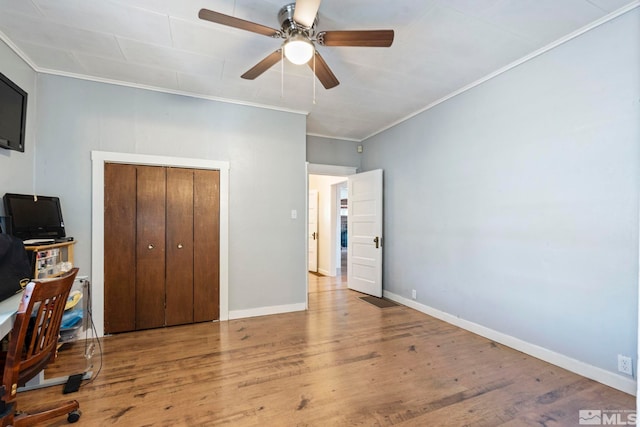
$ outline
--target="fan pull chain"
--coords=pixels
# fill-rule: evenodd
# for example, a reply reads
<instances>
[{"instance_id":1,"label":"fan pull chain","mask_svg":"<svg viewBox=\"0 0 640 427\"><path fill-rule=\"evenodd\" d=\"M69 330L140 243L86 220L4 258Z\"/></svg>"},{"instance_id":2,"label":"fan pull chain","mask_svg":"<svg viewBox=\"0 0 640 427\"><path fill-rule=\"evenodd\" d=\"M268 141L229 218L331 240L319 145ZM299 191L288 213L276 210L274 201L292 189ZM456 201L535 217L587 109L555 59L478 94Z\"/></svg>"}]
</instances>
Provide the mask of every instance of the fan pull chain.
<instances>
[{"instance_id":1,"label":"fan pull chain","mask_svg":"<svg viewBox=\"0 0 640 427\"><path fill-rule=\"evenodd\" d=\"M281 98L284 98L284 48L282 48L281 51Z\"/></svg>"}]
</instances>

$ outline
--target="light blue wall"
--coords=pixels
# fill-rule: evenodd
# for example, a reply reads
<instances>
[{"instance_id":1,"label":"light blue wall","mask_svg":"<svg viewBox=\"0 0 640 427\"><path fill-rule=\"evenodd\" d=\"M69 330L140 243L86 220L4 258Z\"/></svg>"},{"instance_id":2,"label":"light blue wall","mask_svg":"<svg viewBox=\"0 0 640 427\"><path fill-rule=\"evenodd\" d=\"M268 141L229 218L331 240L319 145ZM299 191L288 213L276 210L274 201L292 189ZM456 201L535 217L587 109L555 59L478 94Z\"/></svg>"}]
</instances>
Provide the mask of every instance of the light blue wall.
<instances>
[{"instance_id":1,"label":"light blue wall","mask_svg":"<svg viewBox=\"0 0 640 427\"><path fill-rule=\"evenodd\" d=\"M365 141L362 170L385 169L384 289L410 300L412 288L417 290L417 302L614 373L619 353L637 358L638 242L640 163L640 10L636 9Z\"/></svg>"},{"instance_id":2,"label":"light blue wall","mask_svg":"<svg viewBox=\"0 0 640 427\"><path fill-rule=\"evenodd\" d=\"M361 154L357 152L357 147L361 143L352 141L327 138L315 136L307 136L306 143L306 158L309 163L340 166L354 167L359 168L361 161Z\"/></svg>"},{"instance_id":3,"label":"light blue wall","mask_svg":"<svg viewBox=\"0 0 640 427\"><path fill-rule=\"evenodd\" d=\"M230 162L229 213L229 310L237 310L305 303L306 272L305 219L291 220L290 213L293 208L303 213L306 205L305 170L305 116L69 78L40 74L38 78L38 129L36 165L36 187L41 194L60 195L68 233L77 238L76 259L81 271L90 275L91 221L91 150L195 158Z\"/></svg>"},{"instance_id":4,"label":"light blue wall","mask_svg":"<svg viewBox=\"0 0 640 427\"><path fill-rule=\"evenodd\" d=\"M0 148L0 197L8 192L25 193L30 193L34 192L33 183L33 158L35 150L36 117L35 116L37 99L36 88L36 72L18 56L4 42L0 41L0 72L16 84L28 94L26 130L25 135L25 153ZM0 215L4 215L4 207L0 202Z\"/></svg>"}]
</instances>

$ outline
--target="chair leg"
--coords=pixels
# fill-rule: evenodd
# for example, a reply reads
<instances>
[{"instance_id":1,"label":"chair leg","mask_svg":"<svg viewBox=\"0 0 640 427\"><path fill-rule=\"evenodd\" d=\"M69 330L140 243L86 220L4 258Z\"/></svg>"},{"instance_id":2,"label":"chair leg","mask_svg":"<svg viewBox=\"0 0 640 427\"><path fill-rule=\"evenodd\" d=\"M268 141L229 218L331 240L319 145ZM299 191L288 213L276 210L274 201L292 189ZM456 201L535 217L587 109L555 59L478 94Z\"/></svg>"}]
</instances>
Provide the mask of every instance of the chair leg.
<instances>
[{"instance_id":1,"label":"chair leg","mask_svg":"<svg viewBox=\"0 0 640 427\"><path fill-rule=\"evenodd\" d=\"M0 406L2 406L2 414L0 420L0 426L4 427L13 425L13 421L15 408L15 401L7 403L0 400Z\"/></svg>"},{"instance_id":2,"label":"chair leg","mask_svg":"<svg viewBox=\"0 0 640 427\"><path fill-rule=\"evenodd\" d=\"M55 407L51 408L43 409L35 413L19 413L14 418L14 427L24 427L37 425L43 421L62 416L79 410L79 403L75 400L62 403Z\"/></svg>"}]
</instances>

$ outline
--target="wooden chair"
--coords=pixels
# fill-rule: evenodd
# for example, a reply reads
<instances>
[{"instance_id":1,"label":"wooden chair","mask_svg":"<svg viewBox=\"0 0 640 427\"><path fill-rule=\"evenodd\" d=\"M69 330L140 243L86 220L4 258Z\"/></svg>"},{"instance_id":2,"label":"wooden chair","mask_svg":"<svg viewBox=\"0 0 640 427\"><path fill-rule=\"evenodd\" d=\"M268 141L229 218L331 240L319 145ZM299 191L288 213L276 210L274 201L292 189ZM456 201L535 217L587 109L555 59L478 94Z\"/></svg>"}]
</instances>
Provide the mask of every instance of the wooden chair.
<instances>
[{"instance_id":1,"label":"wooden chair","mask_svg":"<svg viewBox=\"0 0 640 427\"><path fill-rule=\"evenodd\" d=\"M65 275L53 280L30 282L26 287L18 309L9 341L9 347L4 358L2 385L0 391L1 426L26 426L38 424L45 420L68 414L67 422L76 422L79 418L79 403L75 400L62 403L53 408L48 408L36 413L18 413L16 400L17 388L36 376L44 367L56 358L61 321L67 299L79 268L74 268Z\"/></svg>"}]
</instances>

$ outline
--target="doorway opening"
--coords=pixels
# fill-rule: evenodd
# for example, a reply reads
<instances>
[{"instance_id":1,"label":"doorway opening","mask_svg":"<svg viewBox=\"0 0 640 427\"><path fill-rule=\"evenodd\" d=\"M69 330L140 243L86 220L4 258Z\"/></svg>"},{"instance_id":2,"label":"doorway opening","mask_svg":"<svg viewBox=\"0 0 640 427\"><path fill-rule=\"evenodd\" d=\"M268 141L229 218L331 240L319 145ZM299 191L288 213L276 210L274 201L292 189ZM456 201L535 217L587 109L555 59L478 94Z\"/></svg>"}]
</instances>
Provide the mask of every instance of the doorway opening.
<instances>
[{"instance_id":1,"label":"doorway opening","mask_svg":"<svg viewBox=\"0 0 640 427\"><path fill-rule=\"evenodd\" d=\"M346 274L346 250L348 243L346 224L348 212L343 203L347 203L347 182L345 176L319 175L309 174L309 181L308 236L309 271L318 275L334 277L340 274Z\"/></svg>"},{"instance_id":2,"label":"doorway opening","mask_svg":"<svg viewBox=\"0 0 640 427\"><path fill-rule=\"evenodd\" d=\"M342 211L343 201L348 201L348 177L356 174L358 167L326 165L307 163L307 175L308 191L319 187L321 191L318 196L319 203L317 208L319 227L317 234L318 244L317 272L309 272L307 280L307 307L309 294L328 291L333 291L339 288L347 288L347 264L348 230L342 226L342 214L348 215L346 209ZM308 239L313 236L312 231L307 234ZM309 219L309 211L306 215Z\"/></svg>"},{"instance_id":3,"label":"doorway opening","mask_svg":"<svg viewBox=\"0 0 640 427\"><path fill-rule=\"evenodd\" d=\"M338 189L338 196L340 200L339 216L340 218L340 249L339 260L340 260L338 272L339 275L346 279L347 275L347 265L348 243L348 192L346 181L341 183Z\"/></svg>"}]
</instances>

